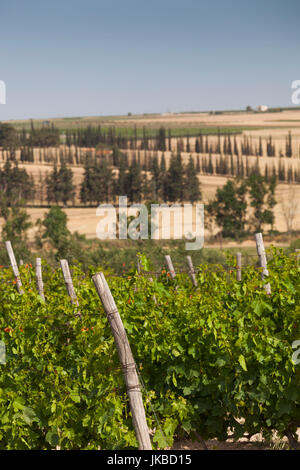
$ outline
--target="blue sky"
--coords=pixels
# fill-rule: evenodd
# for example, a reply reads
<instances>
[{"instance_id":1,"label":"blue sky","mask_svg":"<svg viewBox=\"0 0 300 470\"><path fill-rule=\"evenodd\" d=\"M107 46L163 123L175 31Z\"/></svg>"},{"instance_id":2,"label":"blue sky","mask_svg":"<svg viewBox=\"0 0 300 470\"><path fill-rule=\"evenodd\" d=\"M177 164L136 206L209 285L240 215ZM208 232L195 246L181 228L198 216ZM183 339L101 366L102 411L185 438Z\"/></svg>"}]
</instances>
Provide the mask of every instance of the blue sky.
<instances>
[{"instance_id":1,"label":"blue sky","mask_svg":"<svg viewBox=\"0 0 300 470\"><path fill-rule=\"evenodd\" d=\"M296 0L209 0L147 0L81 0L44 2L40 0L0 0L0 80L5 81L7 88L7 104L0 106L0 120L47 117L78 116L196 110L241 109L248 105L291 106L291 82L300 78L300 2Z\"/></svg>"}]
</instances>

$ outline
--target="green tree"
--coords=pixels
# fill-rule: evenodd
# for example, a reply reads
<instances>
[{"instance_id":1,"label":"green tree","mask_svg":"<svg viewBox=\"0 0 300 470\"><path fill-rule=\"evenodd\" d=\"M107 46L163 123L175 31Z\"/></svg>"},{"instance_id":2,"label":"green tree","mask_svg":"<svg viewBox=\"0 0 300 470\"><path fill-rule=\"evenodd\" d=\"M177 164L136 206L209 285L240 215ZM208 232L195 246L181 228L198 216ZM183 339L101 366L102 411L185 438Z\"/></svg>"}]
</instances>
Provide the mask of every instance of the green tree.
<instances>
[{"instance_id":1,"label":"green tree","mask_svg":"<svg viewBox=\"0 0 300 470\"><path fill-rule=\"evenodd\" d=\"M41 128L35 128L32 119L31 121L31 127L29 135L27 141L31 146L42 147L51 147L58 146L60 142L60 136L59 129L52 124L48 123L44 124Z\"/></svg>"},{"instance_id":2,"label":"green tree","mask_svg":"<svg viewBox=\"0 0 300 470\"><path fill-rule=\"evenodd\" d=\"M254 232L258 232L262 231L264 225L269 224L272 226L274 222L274 215L272 210L276 203L275 197L276 179L274 176L267 178L256 172L252 172L248 178L247 183L250 199L250 204L254 210L253 216L249 223L254 227Z\"/></svg>"},{"instance_id":3,"label":"green tree","mask_svg":"<svg viewBox=\"0 0 300 470\"><path fill-rule=\"evenodd\" d=\"M70 244L70 233L67 227L67 217L64 211L58 206L52 206L49 212L44 217L43 221L38 220L37 224L41 226L43 230L42 235L42 240L49 242L56 251L56 255L58 259L65 256Z\"/></svg>"},{"instance_id":4,"label":"green tree","mask_svg":"<svg viewBox=\"0 0 300 470\"><path fill-rule=\"evenodd\" d=\"M127 160L126 156L122 155L119 162L119 168L118 177L116 181L117 191L115 191L116 195L126 195L127 193L127 186L126 188L127 180Z\"/></svg>"},{"instance_id":5,"label":"green tree","mask_svg":"<svg viewBox=\"0 0 300 470\"><path fill-rule=\"evenodd\" d=\"M157 139L157 149L162 151L166 151L166 131L164 127L161 127L158 132Z\"/></svg>"},{"instance_id":6,"label":"green tree","mask_svg":"<svg viewBox=\"0 0 300 470\"><path fill-rule=\"evenodd\" d=\"M141 200L143 186L142 183L141 168L138 161L136 160L136 156L134 155L130 166L127 175L127 195L130 202L140 202Z\"/></svg>"},{"instance_id":7,"label":"green tree","mask_svg":"<svg viewBox=\"0 0 300 470\"><path fill-rule=\"evenodd\" d=\"M17 162L15 162L13 167L8 159L5 164L2 170L0 170L0 188L1 194L5 196L7 205L11 206L16 204L16 202L23 201L23 203L29 200L34 198L34 182L32 177L27 174L26 170L19 168Z\"/></svg>"},{"instance_id":8,"label":"green tree","mask_svg":"<svg viewBox=\"0 0 300 470\"><path fill-rule=\"evenodd\" d=\"M84 168L84 175L80 190L80 198L81 202L85 204L88 202L92 203L93 199L93 195L94 191L93 184L93 171L92 166L91 159L88 155Z\"/></svg>"},{"instance_id":9,"label":"green tree","mask_svg":"<svg viewBox=\"0 0 300 470\"><path fill-rule=\"evenodd\" d=\"M167 196L169 201L174 202L178 201L182 201L184 196L183 191L183 168L181 155L178 151L176 155L172 154L171 156L169 168L167 173L166 180Z\"/></svg>"},{"instance_id":10,"label":"green tree","mask_svg":"<svg viewBox=\"0 0 300 470\"><path fill-rule=\"evenodd\" d=\"M55 163L51 174L47 176L46 180L47 192L47 197L48 203L55 202L57 206L61 202L66 206L69 200L73 200L74 196L73 173L71 169L67 168L65 162L63 162L59 170Z\"/></svg>"},{"instance_id":11,"label":"green tree","mask_svg":"<svg viewBox=\"0 0 300 470\"><path fill-rule=\"evenodd\" d=\"M12 147L16 146L18 142L18 138L17 133L13 126L9 125L10 124L2 123L0 121L0 147Z\"/></svg>"},{"instance_id":12,"label":"green tree","mask_svg":"<svg viewBox=\"0 0 300 470\"><path fill-rule=\"evenodd\" d=\"M63 162L58 172L59 182L62 187L62 192L61 190L62 197L61 199L64 205L67 205L68 201L74 199L75 192L75 188L73 182L73 173L71 169L66 166L65 162Z\"/></svg>"},{"instance_id":13,"label":"green tree","mask_svg":"<svg viewBox=\"0 0 300 470\"><path fill-rule=\"evenodd\" d=\"M89 158L85 166L85 171L83 181L81 185L80 196L82 202L85 203L89 202L91 205L95 203L98 205L102 202L108 202L109 196L114 193L113 184L113 174L112 170L109 166L105 158L101 158L99 161Z\"/></svg>"},{"instance_id":14,"label":"green tree","mask_svg":"<svg viewBox=\"0 0 300 470\"><path fill-rule=\"evenodd\" d=\"M162 198L163 202L167 202L168 198L168 189L166 167L165 154L164 156L164 152L161 157L160 165L159 182L160 192L159 196Z\"/></svg>"},{"instance_id":15,"label":"green tree","mask_svg":"<svg viewBox=\"0 0 300 470\"><path fill-rule=\"evenodd\" d=\"M187 165L185 170L184 181L184 199L192 203L193 203L201 199L200 183L199 182L197 175L197 173L192 156L190 155L188 164Z\"/></svg>"},{"instance_id":16,"label":"green tree","mask_svg":"<svg viewBox=\"0 0 300 470\"><path fill-rule=\"evenodd\" d=\"M24 257L29 254L27 233L28 229L32 227L32 223L30 221L30 217L22 207L23 201L17 201L13 207L9 207L7 198L2 193L0 196L0 217L4 218L4 223L2 227L2 238L3 242L8 240L12 243L16 257Z\"/></svg>"},{"instance_id":17,"label":"green tree","mask_svg":"<svg viewBox=\"0 0 300 470\"><path fill-rule=\"evenodd\" d=\"M216 194L215 199L206 207L207 213L215 219L217 225L221 228L221 232L224 237L232 237L239 240L245 233L246 216L247 206L246 198L247 186L245 182L237 180L228 180L226 184L222 188L218 188Z\"/></svg>"},{"instance_id":18,"label":"green tree","mask_svg":"<svg viewBox=\"0 0 300 470\"><path fill-rule=\"evenodd\" d=\"M152 161L151 174L151 185L153 193L153 198L156 200L158 197L159 192L160 194L160 170L159 166L158 157L156 153L155 154Z\"/></svg>"}]
</instances>

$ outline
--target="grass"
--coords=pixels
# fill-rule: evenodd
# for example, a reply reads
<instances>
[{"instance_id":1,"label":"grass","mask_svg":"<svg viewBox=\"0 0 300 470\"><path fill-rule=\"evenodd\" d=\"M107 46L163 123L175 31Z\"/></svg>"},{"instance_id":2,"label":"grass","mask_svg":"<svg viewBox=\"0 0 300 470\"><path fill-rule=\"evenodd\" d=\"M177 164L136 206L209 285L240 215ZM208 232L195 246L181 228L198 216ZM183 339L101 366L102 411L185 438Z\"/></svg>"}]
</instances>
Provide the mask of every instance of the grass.
<instances>
[{"instance_id":1,"label":"grass","mask_svg":"<svg viewBox=\"0 0 300 470\"><path fill-rule=\"evenodd\" d=\"M188 135L191 137L199 136L200 133L204 135L233 134L237 135L241 134L245 131L256 130L262 129L264 127L250 126L195 126L183 127L179 125L169 125L165 123L163 126L166 130L171 129L171 137L184 137ZM80 128L84 128L88 126L96 127L101 126L102 131L107 133L109 128L114 127L116 135L121 136L134 137L135 133L135 126L119 125L117 126L113 123L108 124L107 121L95 120L87 120L84 118L66 118L66 121L58 120L49 120L60 130L60 134L63 135L68 131L70 132ZM162 124L153 122L151 125L145 126L147 136L151 137L155 137ZM21 122L10 122L10 124L14 126L17 131L21 131L22 129L29 130L30 128L30 121L23 121ZM139 139L143 137L143 125L136 125L136 134ZM38 120L39 121L34 121L35 127L42 127L42 121Z\"/></svg>"},{"instance_id":2,"label":"grass","mask_svg":"<svg viewBox=\"0 0 300 470\"><path fill-rule=\"evenodd\" d=\"M158 121L154 120L146 125L143 121L144 115L137 116L110 116L78 117L52 118L39 119L33 120L34 124L37 128L42 126L43 121L48 121L56 126L63 135L67 131L89 126L96 127L100 125L103 130L107 131L109 127L114 127L117 134L122 135L134 136L134 129L136 125L138 139L143 136L143 127L146 127L148 136L154 136L159 128L163 126L167 129L171 129L172 137L179 137L188 135L193 136L199 135L199 133L211 135L216 135L220 132L222 134L240 134L245 131L265 129L265 126L242 126L210 125L195 123L188 126L182 126L180 122L174 123L163 122L163 119ZM12 120L7 122L13 126L16 130L21 131L22 129L29 130L31 125L31 120ZM152 114L146 117L157 117L158 115ZM138 122L132 123L133 119ZM125 121L120 123L120 120Z\"/></svg>"}]
</instances>

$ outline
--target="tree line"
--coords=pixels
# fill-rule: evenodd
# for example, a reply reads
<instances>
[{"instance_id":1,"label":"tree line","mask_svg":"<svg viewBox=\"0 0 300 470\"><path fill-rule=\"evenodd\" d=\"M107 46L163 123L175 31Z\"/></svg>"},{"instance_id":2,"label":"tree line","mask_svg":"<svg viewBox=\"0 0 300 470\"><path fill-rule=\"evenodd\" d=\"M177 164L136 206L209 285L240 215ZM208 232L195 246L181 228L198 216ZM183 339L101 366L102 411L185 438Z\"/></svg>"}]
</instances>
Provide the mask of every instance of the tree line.
<instances>
[{"instance_id":1,"label":"tree line","mask_svg":"<svg viewBox=\"0 0 300 470\"><path fill-rule=\"evenodd\" d=\"M267 165L261 170L258 157L250 167L248 158L219 156L189 156L187 163L183 163L181 152L172 153L167 165L165 153L147 152L147 158L142 159L139 151L133 152L131 156L115 147L111 155L97 156L88 153L85 158L83 179L78 189L74 182L74 174L68 163L68 159L60 158L59 163L55 162L51 171L45 178L40 172L40 178L35 181L27 173L25 169L20 169L16 160L7 160L0 174L0 186L4 192L8 191L12 195L10 199L15 198L33 202L39 200L41 205L45 203L52 204L74 205L79 203L84 205L95 206L103 202L113 201L120 195L126 194L131 202L137 202L144 200L156 200L166 202L187 201L193 203L201 199L201 186L198 178L200 174L229 176L244 179L249 178L253 173L262 176L267 180L273 178L280 182L286 181L291 183L300 181L300 173L299 169L286 168L280 160L278 167Z\"/></svg>"},{"instance_id":2,"label":"tree line","mask_svg":"<svg viewBox=\"0 0 300 470\"><path fill-rule=\"evenodd\" d=\"M242 179L238 178L229 180L222 188L218 188L215 196L206 207L206 221L207 225L215 223L219 230L219 234L223 237L233 238L239 241L249 233L253 233L262 232L267 224L273 228L274 220L274 216L273 209L276 204L275 196L276 182L276 177L267 178L260 174L254 172L246 179Z\"/></svg>"},{"instance_id":3,"label":"tree line","mask_svg":"<svg viewBox=\"0 0 300 470\"><path fill-rule=\"evenodd\" d=\"M68 147L75 146L77 153L79 148L110 148L117 147L124 150L153 150L183 152L201 154L205 153L230 155L261 156L266 155L270 157L293 157L293 145L291 131L286 137L284 150L278 149L270 136L264 144L261 135L254 144L252 137L244 135L242 140L237 141L237 135L242 131L224 131L220 128L208 133L195 129L177 136L178 130L162 128L157 129L137 128L117 128L113 126L106 127L98 126L88 126L75 129L60 130L47 120L41 127L36 127L31 119L30 129L18 131L10 124L0 123L0 147L7 149L21 148L23 161L32 161L33 149L38 147L42 148L57 147L63 142Z\"/></svg>"},{"instance_id":4,"label":"tree line","mask_svg":"<svg viewBox=\"0 0 300 470\"><path fill-rule=\"evenodd\" d=\"M139 202L147 200L159 200L166 202L187 201L193 203L201 199L201 189L194 163L191 156L187 164L183 164L180 152L172 155L168 169L167 170L164 155L159 162L158 155L154 155L148 168L143 167L135 154L129 163L127 154L119 153L115 158L115 166L111 166L105 158L96 158L90 155L85 162L83 179L79 191L80 202L85 205L94 206L104 202L114 201L119 195L127 195L129 202ZM48 203L54 202L57 204L61 202L65 205L74 199L75 189L72 172L64 162L59 169L55 165L51 173L46 179L47 197Z\"/></svg>"},{"instance_id":5,"label":"tree line","mask_svg":"<svg viewBox=\"0 0 300 470\"><path fill-rule=\"evenodd\" d=\"M126 154L119 153L117 157L118 171L114 170L104 158L99 160L90 156L87 160L84 169L84 175L79 190L79 197L82 204L90 206L97 206L101 203L115 202L120 195L127 195L129 202L157 201L166 203L185 202L195 203L202 199L201 188L194 163L191 156L186 164L183 163L180 152L172 155L167 168L164 153L159 161L157 154L153 157L149 171L145 172L135 154L129 164ZM207 205L207 214L208 220L213 221L220 227L222 235L226 237L243 237L247 231L246 225L255 227L255 231L260 231L264 225L268 224L272 226L274 222L273 208L276 203L274 195L277 182L276 175L261 175L258 167L253 169L246 178L237 177L229 180L223 188L217 189L215 199ZM3 217L6 217L5 208L8 213L10 207L20 206L33 198L35 189L33 179L25 170L19 168L17 163L12 164L8 160L0 172L0 185ZM75 185L72 171L64 161L59 168L56 164L42 183L46 189L46 198L49 205L66 205L70 202L74 205L75 201ZM252 208L252 219L248 220L249 208Z\"/></svg>"}]
</instances>

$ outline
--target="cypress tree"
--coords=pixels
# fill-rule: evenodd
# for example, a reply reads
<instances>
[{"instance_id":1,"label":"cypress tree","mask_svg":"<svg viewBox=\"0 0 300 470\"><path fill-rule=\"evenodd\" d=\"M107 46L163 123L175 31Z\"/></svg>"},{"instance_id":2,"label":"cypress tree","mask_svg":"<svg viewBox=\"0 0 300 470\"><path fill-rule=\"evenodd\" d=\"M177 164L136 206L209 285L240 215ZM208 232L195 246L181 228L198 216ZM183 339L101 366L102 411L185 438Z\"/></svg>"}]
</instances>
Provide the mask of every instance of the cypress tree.
<instances>
[{"instance_id":1,"label":"cypress tree","mask_svg":"<svg viewBox=\"0 0 300 470\"><path fill-rule=\"evenodd\" d=\"M209 148L208 139L208 135L206 135L205 151L207 153L209 153Z\"/></svg>"},{"instance_id":2,"label":"cypress tree","mask_svg":"<svg viewBox=\"0 0 300 470\"><path fill-rule=\"evenodd\" d=\"M291 158L292 156L292 138L290 130L289 133L286 139L286 157L287 157Z\"/></svg>"},{"instance_id":3,"label":"cypress tree","mask_svg":"<svg viewBox=\"0 0 300 470\"><path fill-rule=\"evenodd\" d=\"M259 148L258 152L259 156L263 156L262 140L261 136L260 135L259 142Z\"/></svg>"},{"instance_id":4,"label":"cypress tree","mask_svg":"<svg viewBox=\"0 0 300 470\"><path fill-rule=\"evenodd\" d=\"M172 145L171 134L171 129L168 129L168 149L171 153L172 149Z\"/></svg>"},{"instance_id":5,"label":"cypress tree","mask_svg":"<svg viewBox=\"0 0 300 470\"><path fill-rule=\"evenodd\" d=\"M183 170L182 166L181 155L178 151L177 155L171 154L170 164L167 173L166 182L165 180L166 186L166 193L169 201L174 202L183 200Z\"/></svg>"},{"instance_id":6,"label":"cypress tree","mask_svg":"<svg viewBox=\"0 0 300 470\"><path fill-rule=\"evenodd\" d=\"M190 145L189 136L187 136L186 148L186 152L189 153L190 151Z\"/></svg>"},{"instance_id":7,"label":"cypress tree","mask_svg":"<svg viewBox=\"0 0 300 470\"><path fill-rule=\"evenodd\" d=\"M208 171L211 175L212 174L214 173L214 169L212 161L212 155L213 154L209 153L209 158Z\"/></svg>"},{"instance_id":8,"label":"cypress tree","mask_svg":"<svg viewBox=\"0 0 300 470\"><path fill-rule=\"evenodd\" d=\"M196 168L197 173L200 173L201 169L200 168L200 159L199 155L197 155L197 159Z\"/></svg>"},{"instance_id":9,"label":"cypress tree","mask_svg":"<svg viewBox=\"0 0 300 470\"><path fill-rule=\"evenodd\" d=\"M141 200L142 190L142 186L141 169L135 155L134 156L130 166L127 175L127 191L128 197L130 202L140 202Z\"/></svg>"},{"instance_id":10,"label":"cypress tree","mask_svg":"<svg viewBox=\"0 0 300 470\"><path fill-rule=\"evenodd\" d=\"M164 152L161 157L160 166L159 179L160 195L165 203L168 199L168 186L167 181L168 179L166 169L166 164Z\"/></svg>"},{"instance_id":11,"label":"cypress tree","mask_svg":"<svg viewBox=\"0 0 300 470\"><path fill-rule=\"evenodd\" d=\"M221 151L221 141L220 130L218 127L218 135L217 142L216 153L219 153L220 155Z\"/></svg>"},{"instance_id":12,"label":"cypress tree","mask_svg":"<svg viewBox=\"0 0 300 470\"><path fill-rule=\"evenodd\" d=\"M202 133L200 133L199 142L199 153L203 153L204 151L203 137Z\"/></svg>"},{"instance_id":13,"label":"cypress tree","mask_svg":"<svg viewBox=\"0 0 300 470\"><path fill-rule=\"evenodd\" d=\"M189 203L193 203L197 201L201 198L201 194L199 181L197 175L197 174L192 157L190 155L188 164L187 165L185 169L184 182L184 200L191 202Z\"/></svg>"},{"instance_id":14,"label":"cypress tree","mask_svg":"<svg viewBox=\"0 0 300 470\"><path fill-rule=\"evenodd\" d=\"M234 154L237 156L239 156L239 154L237 142L236 136L234 136Z\"/></svg>"},{"instance_id":15,"label":"cypress tree","mask_svg":"<svg viewBox=\"0 0 300 470\"><path fill-rule=\"evenodd\" d=\"M127 168L127 160L123 154L120 158L119 163L119 169L115 194L121 196L123 196L127 194L127 189L126 182L127 178L126 174Z\"/></svg>"},{"instance_id":16,"label":"cypress tree","mask_svg":"<svg viewBox=\"0 0 300 470\"><path fill-rule=\"evenodd\" d=\"M151 172L151 183L153 190L153 196L156 201L158 195L160 191L160 180L159 175L160 177L160 171L157 154L155 154L153 158Z\"/></svg>"},{"instance_id":17,"label":"cypress tree","mask_svg":"<svg viewBox=\"0 0 300 470\"><path fill-rule=\"evenodd\" d=\"M231 155L230 160L230 171L231 175L234 175L234 168L233 155Z\"/></svg>"},{"instance_id":18,"label":"cypress tree","mask_svg":"<svg viewBox=\"0 0 300 470\"><path fill-rule=\"evenodd\" d=\"M60 187L58 192L62 194L61 199L64 205L67 205L68 201L74 199L75 191L75 189L73 183L73 173L71 169L67 167L65 162L63 161L58 173L58 177Z\"/></svg>"},{"instance_id":19,"label":"cypress tree","mask_svg":"<svg viewBox=\"0 0 300 470\"><path fill-rule=\"evenodd\" d=\"M161 151L166 151L166 132L164 127L161 127L158 132L157 141L157 149Z\"/></svg>"}]
</instances>

